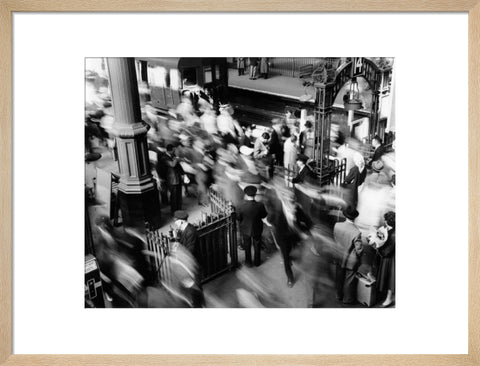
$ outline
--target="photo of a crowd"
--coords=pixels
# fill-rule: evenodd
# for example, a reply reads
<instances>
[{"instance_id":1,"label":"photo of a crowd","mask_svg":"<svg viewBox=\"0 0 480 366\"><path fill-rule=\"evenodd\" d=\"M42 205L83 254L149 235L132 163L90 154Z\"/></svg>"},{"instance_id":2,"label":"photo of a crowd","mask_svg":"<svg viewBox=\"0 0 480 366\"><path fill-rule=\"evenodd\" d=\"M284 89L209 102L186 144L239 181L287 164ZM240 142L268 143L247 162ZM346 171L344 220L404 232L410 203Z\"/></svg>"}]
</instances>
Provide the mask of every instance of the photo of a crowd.
<instances>
[{"instance_id":1,"label":"photo of a crowd","mask_svg":"<svg viewBox=\"0 0 480 366\"><path fill-rule=\"evenodd\" d=\"M232 57L228 58L104 58L86 59L85 142L85 307L193 307L263 307L358 308L395 306L395 195L396 179L395 156L395 125L392 104L394 58L302 58Z\"/></svg>"}]
</instances>

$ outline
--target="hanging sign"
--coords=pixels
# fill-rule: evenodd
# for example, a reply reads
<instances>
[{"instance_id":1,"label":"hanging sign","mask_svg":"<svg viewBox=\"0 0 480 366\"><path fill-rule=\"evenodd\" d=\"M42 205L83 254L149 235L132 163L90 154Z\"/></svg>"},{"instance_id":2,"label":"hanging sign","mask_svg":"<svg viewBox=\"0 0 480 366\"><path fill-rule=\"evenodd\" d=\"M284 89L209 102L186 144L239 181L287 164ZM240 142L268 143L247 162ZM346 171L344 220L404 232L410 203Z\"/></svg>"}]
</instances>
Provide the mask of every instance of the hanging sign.
<instances>
[{"instance_id":1,"label":"hanging sign","mask_svg":"<svg viewBox=\"0 0 480 366\"><path fill-rule=\"evenodd\" d=\"M364 58L362 57L354 57L352 63L352 77L358 76L363 74L364 70Z\"/></svg>"}]
</instances>

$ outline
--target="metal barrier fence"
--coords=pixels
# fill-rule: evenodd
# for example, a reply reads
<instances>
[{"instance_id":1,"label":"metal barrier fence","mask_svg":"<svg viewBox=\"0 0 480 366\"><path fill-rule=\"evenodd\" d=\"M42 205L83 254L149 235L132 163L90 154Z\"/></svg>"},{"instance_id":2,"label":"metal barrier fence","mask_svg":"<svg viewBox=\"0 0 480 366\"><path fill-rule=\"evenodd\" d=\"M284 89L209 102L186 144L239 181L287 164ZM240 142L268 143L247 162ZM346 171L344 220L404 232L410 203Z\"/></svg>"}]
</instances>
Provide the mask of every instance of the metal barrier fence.
<instances>
[{"instance_id":1,"label":"metal barrier fence","mask_svg":"<svg viewBox=\"0 0 480 366\"><path fill-rule=\"evenodd\" d=\"M226 271L236 268L238 264L237 231L236 212L232 202L227 200L217 191L212 186L209 190L210 204L212 214L206 215L198 227L199 233L199 246L203 256L201 260L204 265L202 270L204 282Z\"/></svg>"},{"instance_id":2,"label":"metal barrier fence","mask_svg":"<svg viewBox=\"0 0 480 366\"><path fill-rule=\"evenodd\" d=\"M345 158L340 161L337 159L329 161L329 165L325 168L321 177L321 185L334 185L339 186L345 182L346 174L346 160ZM321 172L317 168L316 174L320 177Z\"/></svg>"},{"instance_id":3,"label":"metal barrier fence","mask_svg":"<svg viewBox=\"0 0 480 366\"><path fill-rule=\"evenodd\" d=\"M204 216L204 217L197 227L198 233L198 243L197 241L198 250L197 259L200 263L202 275L202 282L206 282L223 273L236 268L238 264L237 241L236 212L231 204L228 211L221 211Z\"/></svg>"},{"instance_id":4,"label":"metal barrier fence","mask_svg":"<svg viewBox=\"0 0 480 366\"><path fill-rule=\"evenodd\" d=\"M167 283L170 281L171 273L169 266L169 262L164 259L170 254L171 244L173 238L162 233L156 230L150 231L148 226L146 232L148 256L150 265L156 282L160 282L162 280Z\"/></svg>"},{"instance_id":5,"label":"metal barrier fence","mask_svg":"<svg viewBox=\"0 0 480 366\"><path fill-rule=\"evenodd\" d=\"M346 160L344 157L341 161L337 159L329 161L329 165L325 167L322 176L320 177L321 173L317 167L313 169L318 178L320 178L320 186L329 185L334 185L339 186L345 182L346 174ZM274 170L276 175L284 176L288 186L290 186L291 179L297 175L298 171L297 166L290 166L286 167L278 165L276 165Z\"/></svg>"},{"instance_id":6,"label":"metal barrier fence","mask_svg":"<svg viewBox=\"0 0 480 366\"><path fill-rule=\"evenodd\" d=\"M201 270L201 281L204 283L227 271L231 270L237 267L238 263L236 214L235 209L231 202L224 199L219 192L210 188L210 196L212 213L202 213L202 219L197 223L192 224L197 227L198 239L196 246L195 255ZM147 226L146 236L151 268L156 281L164 281L168 282L171 275L170 269L168 263L165 259L170 253L172 244L175 239L172 232L167 235L157 230L150 231Z\"/></svg>"},{"instance_id":7,"label":"metal barrier fence","mask_svg":"<svg viewBox=\"0 0 480 366\"><path fill-rule=\"evenodd\" d=\"M210 205L212 213L225 213L229 212L234 209L232 203L224 198L221 193L214 189L215 188L210 188L209 191Z\"/></svg>"}]
</instances>

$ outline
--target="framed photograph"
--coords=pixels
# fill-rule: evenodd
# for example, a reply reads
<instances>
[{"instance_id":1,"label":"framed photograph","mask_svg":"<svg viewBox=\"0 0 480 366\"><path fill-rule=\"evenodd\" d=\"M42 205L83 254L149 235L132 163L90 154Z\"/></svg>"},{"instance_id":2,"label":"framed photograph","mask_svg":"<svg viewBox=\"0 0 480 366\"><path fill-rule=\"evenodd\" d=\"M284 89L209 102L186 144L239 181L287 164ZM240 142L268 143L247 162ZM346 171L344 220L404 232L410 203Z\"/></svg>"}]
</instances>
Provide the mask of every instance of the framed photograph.
<instances>
[{"instance_id":1,"label":"framed photograph","mask_svg":"<svg viewBox=\"0 0 480 366\"><path fill-rule=\"evenodd\" d=\"M0 6L2 43L1 148L0 330L0 365L259 364L356 364L473 365L479 363L478 290L478 168L479 31L479 4L473 1L388 4L382 1L348 4L308 2L300 6L283 1L239 5L223 1L194 4L150 3L123 5L104 0L88 5L77 2L9 2Z\"/></svg>"}]
</instances>

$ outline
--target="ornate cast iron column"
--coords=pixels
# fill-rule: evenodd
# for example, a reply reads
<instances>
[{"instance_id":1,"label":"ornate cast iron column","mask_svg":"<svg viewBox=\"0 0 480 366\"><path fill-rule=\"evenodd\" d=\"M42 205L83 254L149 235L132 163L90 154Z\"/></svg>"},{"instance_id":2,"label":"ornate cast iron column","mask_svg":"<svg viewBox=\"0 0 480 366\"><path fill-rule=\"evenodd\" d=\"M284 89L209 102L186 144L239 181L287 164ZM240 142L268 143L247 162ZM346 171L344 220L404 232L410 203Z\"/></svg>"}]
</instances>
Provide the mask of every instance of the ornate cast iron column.
<instances>
[{"instance_id":1,"label":"ornate cast iron column","mask_svg":"<svg viewBox=\"0 0 480 366\"><path fill-rule=\"evenodd\" d=\"M315 144L314 159L316 162L321 176L323 176L325 170L328 166L328 161L330 150L330 140L331 120L332 108L334 101L334 87L335 83L329 81L325 83L315 83L316 92L315 113Z\"/></svg>"},{"instance_id":2,"label":"ornate cast iron column","mask_svg":"<svg viewBox=\"0 0 480 366\"><path fill-rule=\"evenodd\" d=\"M160 206L157 188L151 173L146 135L148 130L148 125L142 121L134 58L108 58L107 60L110 78L110 82L115 120L113 130L116 136L116 141L120 174L119 191L120 205L124 226L131 226L143 229L146 221L152 227L158 227L160 223Z\"/></svg>"}]
</instances>

